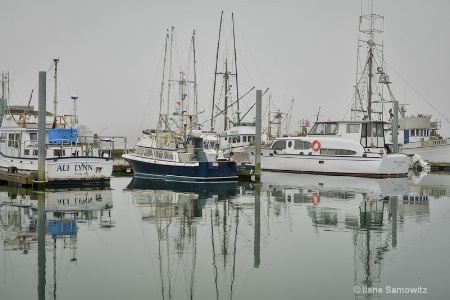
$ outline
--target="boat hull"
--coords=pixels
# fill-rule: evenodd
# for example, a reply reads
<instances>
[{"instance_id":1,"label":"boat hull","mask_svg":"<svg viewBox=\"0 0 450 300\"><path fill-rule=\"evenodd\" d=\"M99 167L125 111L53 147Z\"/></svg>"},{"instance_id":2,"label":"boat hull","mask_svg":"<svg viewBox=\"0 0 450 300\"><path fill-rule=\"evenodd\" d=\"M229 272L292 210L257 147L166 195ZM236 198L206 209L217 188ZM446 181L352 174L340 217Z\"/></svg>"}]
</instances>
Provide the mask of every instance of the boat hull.
<instances>
[{"instance_id":1,"label":"boat hull","mask_svg":"<svg viewBox=\"0 0 450 300\"><path fill-rule=\"evenodd\" d=\"M346 176L367 177L381 178L396 177L406 177L409 167L410 158L402 154L397 155L370 157L340 156L310 155L282 155L265 152L261 157L261 166L262 170L280 172L307 174L342 175Z\"/></svg>"},{"instance_id":2,"label":"boat hull","mask_svg":"<svg viewBox=\"0 0 450 300\"><path fill-rule=\"evenodd\" d=\"M179 163L141 158L136 158L130 155L124 155L124 157L131 166L136 177L163 178L169 180L203 181L238 180L236 162L227 161L209 162L203 161L192 163Z\"/></svg>"},{"instance_id":3,"label":"boat hull","mask_svg":"<svg viewBox=\"0 0 450 300\"><path fill-rule=\"evenodd\" d=\"M109 182L113 169L113 160L108 158L86 156L80 156L78 157L71 157L49 158L45 159L45 175L46 181L56 184L72 184L87 183L92 184ZM38 172L38 159L6 156L0 153L0 167L9 168L14 167L17 171L32 172Z\"/></svg>"}]
</instances>

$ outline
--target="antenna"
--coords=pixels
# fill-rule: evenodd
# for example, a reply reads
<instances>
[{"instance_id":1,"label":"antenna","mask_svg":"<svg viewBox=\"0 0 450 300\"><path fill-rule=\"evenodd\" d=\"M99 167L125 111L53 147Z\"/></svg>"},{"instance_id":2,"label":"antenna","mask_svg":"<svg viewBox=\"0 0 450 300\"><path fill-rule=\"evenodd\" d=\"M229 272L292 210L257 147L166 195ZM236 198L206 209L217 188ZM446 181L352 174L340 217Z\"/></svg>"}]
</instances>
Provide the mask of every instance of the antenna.
<instances>
[{"instance_id":1,"label":"antenna","mask_svg":"<svg viewBox=\"0 0 450 300\"><path fill-rule=\"evenodd\" d=\"M76 95L71 95L71 99L74 101L73 108L73 112L74 116L72 120L72 128L76 128L78 124L77 109L76 103L78 98L78 96Z\"/></svg>"}]
</instances>

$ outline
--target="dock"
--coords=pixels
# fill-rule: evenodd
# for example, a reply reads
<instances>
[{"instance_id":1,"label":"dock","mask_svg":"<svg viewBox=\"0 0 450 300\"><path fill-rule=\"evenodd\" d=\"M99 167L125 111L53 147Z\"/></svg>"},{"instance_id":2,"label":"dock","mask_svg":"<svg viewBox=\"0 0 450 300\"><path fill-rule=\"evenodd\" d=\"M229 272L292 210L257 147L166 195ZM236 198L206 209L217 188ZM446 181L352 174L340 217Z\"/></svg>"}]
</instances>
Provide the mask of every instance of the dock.
<instances>
[{"instance_id":1,"label":"dock","mask_svg":"<svg viewBox=\"0 0 450 300\"><path fill-rule=\"evenodd\" d=\"M6 170L0 170L0 182L7 183L5 184L9 186L20 187L29 187L33 186L33 182L38 180L37 179L37 172L22 173L17 171L17 169L13 167L11 167Z\"/></svg>"},{"instance_id":2,"label":"dock","mask_svg":"<svg viewBox=\"0 0 450 300\"><path fill-rule=\"evenodd\" d=\"M37 181L37 172L19 172L15 167L11 167L7 169L0 169L0 184L3 184L5 186L16 187L31 188L35 186ZM133 176L133 171L128 163L115 163L113 166L113 171L112 175L118 177L129 176Z\"/></svg>"},{"instance_id":3,"label":"dock","mask_svg":"<svg viewBox=\"0 0 450 300\"><path fill-rule=\"evenodd\" d=\"M450 163L448 162L428 162L431 168L431 171L432 173L437 172L450 172Z\"/></svg>"}]
</instances>

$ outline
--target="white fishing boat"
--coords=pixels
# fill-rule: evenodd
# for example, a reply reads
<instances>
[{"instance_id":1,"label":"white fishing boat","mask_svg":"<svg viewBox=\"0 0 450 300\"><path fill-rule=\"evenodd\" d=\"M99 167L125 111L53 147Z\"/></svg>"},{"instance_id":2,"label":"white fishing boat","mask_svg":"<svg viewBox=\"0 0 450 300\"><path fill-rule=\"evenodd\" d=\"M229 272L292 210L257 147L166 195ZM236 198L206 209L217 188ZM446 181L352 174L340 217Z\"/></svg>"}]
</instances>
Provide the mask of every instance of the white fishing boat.
<instances>
[{"instance_id":1,"label":"white fishing boat","mask_svg":"<svg viewBox=\"0 0 450 300\"><path fill-rule=\"evenodd\" d=\"M57 106L56 88L55 89L54 114L46 112L46 130L45 181L54 184L87 184L108 183L111 177L113 166L113 160L108 157L103 157L101 149L94 147L93 141L80 141L77 126L76 106L77 96L71 96L74 103L74 115L58 115L56 110ZM12 172L32 173L38 171L38 114L29 103L26 107L8 107L1 119L0 132L0 168ZM60 60L54 59L55 73L55 88L57 77L57 65Z\"/></svg>"},{"instance_id":2,"label":"white fishing boat","mask_svg":"<svg viewBox=\"0 0 450 300\"><path fill-rule=\"evenodd\" d=\"M396 110L393 105L395 98L390 87L389 77L385 72L386 68L384 59L385 55L382 43L376 42L374 36L384 31L384 17L370 11L368 14L360 16L360 30L367 38L358 39L358 49L367 49L367 59L361 59L359 51L358 53L357 80L355 86L355 90L352 107L352 120L377 120L386 121L385 131L386 141L392 149L394 141L392 120L393 121L394 114L398 115L398 125L397 136L399 151L411 156L418 155L425 161L436 162L450 162L450 138L444 138L438 133L442 122L430 120L432 115L418 114L406 116L406 104L400 104Z\"/></svg>"},{"instance_id":3,"label":"white fishing boat","mask_svg":"<svg viewBox=\"0 0 450 300\"><path fill-rule=\"evenodd\" d=\"M144 130L135 147L134 152L121 156L132 166L135 177L144 177L161 178L169 180L192 181L207 181L238 180L236 162L223 156L223 151L218 149L217 138L214 133L206 133L198 130L196 89L195 60L194 33L192 40L194 69L193 80L188 80L189 75L181 71L181 78L176 81L169 77L167 87L175 81L179 86L178 93L172 97L169 88L167 101L164 105L163 92L165 79L163 74L160 97L160 111L156 129ZM192 102L195 111L190 112L189 94L188 83L193 83L194 95ZM169 36L167 33L166 38L165 57L167 54ZM175 104L174 112L170 113L171 104ZM164 115L161 109L167 105L167 111ZM172 54L172 42L169 49ZM169 74L172 73L169 66ZM175 99L179 101L171 101Z\"/></svg>"},{"instance_id":4,"label":"white fishing boat","mask_svg":"<svg viewBox=\"0 0 450 300\"><path fill-rule=\"evenodd\" d=\"M338 122L316 122L307 137L284 137L276 139L270 147L262 149L261 162L262 170L284 172L311 174L340 175L363 177L375 177L379 178L394 177L407 177L411 157L403 154L388 154L388 149L385 144L384 137L383 122L367 121L340 121ZM254 149L249 149L254 160Z\"/></svg>"},{"instance_id":5,"label":"white fishing boat","mask_svg":"<svg viewBox=\"0 0 450 300\"><path fill-rule=\"evenodd\" d=\"M442 137L439 132L441 125L440 121L431 121L432 116L430 115L418 114L413 116L405 116L400 118L399 123L399 143L402 144L402 152L408 154L418 154L423 160L435 163L450 163L450 139Z\"/></svg>"}]
</instances>

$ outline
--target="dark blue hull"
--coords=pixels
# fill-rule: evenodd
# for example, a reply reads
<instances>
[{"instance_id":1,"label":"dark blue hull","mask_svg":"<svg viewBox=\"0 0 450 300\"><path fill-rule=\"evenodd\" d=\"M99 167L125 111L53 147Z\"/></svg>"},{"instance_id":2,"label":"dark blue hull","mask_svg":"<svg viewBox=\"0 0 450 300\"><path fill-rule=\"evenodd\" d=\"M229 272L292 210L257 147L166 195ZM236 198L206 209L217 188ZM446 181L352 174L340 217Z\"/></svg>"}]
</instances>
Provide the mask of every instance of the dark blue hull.
<instances>
[{"instance_id":1,"label":"dark blue hull","mask_svg":"<svg viewBox=\"0 0 450 300\"><path fill-rule=\"evenodd\" d=\"M238 177L237 172L237 167L235 162L226 161L212 162L200 162L194 165L190 164L183 165L179 164L177 165L154 163L126 158L127 161L131 166L136 177L163 178L169 180L205 181L237 180Z\"/></svg>"}]
</instances>

